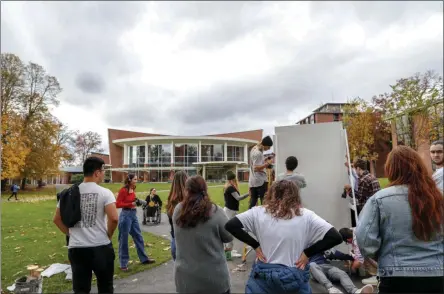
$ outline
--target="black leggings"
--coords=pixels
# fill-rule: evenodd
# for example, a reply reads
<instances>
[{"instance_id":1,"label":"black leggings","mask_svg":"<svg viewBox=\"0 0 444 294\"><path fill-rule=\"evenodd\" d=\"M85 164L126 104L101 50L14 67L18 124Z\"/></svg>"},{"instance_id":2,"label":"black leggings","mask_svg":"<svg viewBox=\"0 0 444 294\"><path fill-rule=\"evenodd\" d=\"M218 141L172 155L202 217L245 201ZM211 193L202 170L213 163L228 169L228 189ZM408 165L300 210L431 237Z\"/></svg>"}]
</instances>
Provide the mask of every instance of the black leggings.
<instances>
[{"instance_id":1,"label":"black leggings","mask_svg":"<svg viewBox=\"0 0 444 294\"><path fill-rule=\"evenodd\" d=\"M444 293L444 278L439 276L437 277L392 277L380 278L379 291L380 294L385 293Z\"/></svg>"}]
</instances>

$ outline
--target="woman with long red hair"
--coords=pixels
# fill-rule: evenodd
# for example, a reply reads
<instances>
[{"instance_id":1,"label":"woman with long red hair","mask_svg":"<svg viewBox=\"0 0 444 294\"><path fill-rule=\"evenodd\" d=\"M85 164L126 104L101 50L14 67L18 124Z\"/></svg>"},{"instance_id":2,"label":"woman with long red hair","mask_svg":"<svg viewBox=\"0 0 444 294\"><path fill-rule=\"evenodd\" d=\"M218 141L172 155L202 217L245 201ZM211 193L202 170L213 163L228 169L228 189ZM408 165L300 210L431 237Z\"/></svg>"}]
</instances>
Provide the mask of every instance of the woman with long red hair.
<instances>
[{"instance_id":1,"label":"woman with long red hair","mask_svg":"<svg viewBox=\"0 0 444 294\"><path fill-rule=\"evenodd\" d=\"M364 256L378 259L378 273L380 281L379 293L444 293L443 282L443 255L443 225L444 203L443 197L429 173L419 154L409 147L400 146L393 149L388 156L385 167L385 172L389 182L388 187L379 191L368 200L361 213L356 230L356 235L359 248Z\"/></svg>"}]
</instances>

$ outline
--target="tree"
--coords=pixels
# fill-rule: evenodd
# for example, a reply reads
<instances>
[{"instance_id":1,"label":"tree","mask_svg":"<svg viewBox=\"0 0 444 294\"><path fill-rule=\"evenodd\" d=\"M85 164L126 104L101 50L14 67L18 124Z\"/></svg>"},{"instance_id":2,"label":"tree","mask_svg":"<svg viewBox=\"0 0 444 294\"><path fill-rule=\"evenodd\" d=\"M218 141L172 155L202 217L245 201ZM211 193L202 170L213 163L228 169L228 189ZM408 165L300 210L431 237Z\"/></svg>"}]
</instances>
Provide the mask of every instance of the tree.
<instances>
[{"instance_id":1,"label":"tree","mask_svg":"<svg viewBox=\"0 0 444 294\"><path fill-rule=\"evenodd\" d=\"M24 81L23 77L24 75L25 67L19 57L13 54L6 53L1 55L1 113L2 117L10 113L18 104L23 91Z\"/></svg>"},{"instance_id":2,"label":"tree","mask_svg":"<svg viewBox=\"0 0 444 294\"><path fill-rule=\"evenodd\" d=\"M75 131L68 129L68 127L62 124L60 124L59 132L58 132L56 140L58 145L64 147L64 152L65 152L62 157L62 166L66 166L71 165L74 163L76 157L75 154L75 149L76 139L79 131Z\"/></svg>"},{"instance_id":3,"label":"tree","mask_svg":"<svg viewBox=\"0 0 444 294\"><path fill-rule=\"evenodd\" d=\"M89 131L84 133L78 134L75 143L75 153L77 154L79 163L83 163L86 159L93 152L103 152L103 149L101 148L102 140L100 135L95 132Z\"/></svg>"},{"instance_id":4,"label":"tree","mask_svg":"<svg viewBox=\"0 0 444 294\"><path fill-rule=\"evenodd\" d=\"M373 102L384 114L386 120L393 122L396 126L399 139L401 144L408 145L416 149L419 145L442 136L443 132L443 77L432 71L428 71L423 74L418 73L408 78L404 78L397 80L395 85L391 85L391 93L385 93L374 97Z\"/></svg>"},{"instance_id":5,"label":"tree","mask_svg":"<svg viewBox=\"0 0 444 294\"><path fill-rule=\"evenodd\" d=\"M389 133L389 125L384 121L383 121L381 113L370 103L360 98L355 98L344 107L343 122L347 131L349 148L351 158L365 158L370 161L377 160L378 157L376 144L381 140L386 140Z\"/></svg>"}]
</instances>

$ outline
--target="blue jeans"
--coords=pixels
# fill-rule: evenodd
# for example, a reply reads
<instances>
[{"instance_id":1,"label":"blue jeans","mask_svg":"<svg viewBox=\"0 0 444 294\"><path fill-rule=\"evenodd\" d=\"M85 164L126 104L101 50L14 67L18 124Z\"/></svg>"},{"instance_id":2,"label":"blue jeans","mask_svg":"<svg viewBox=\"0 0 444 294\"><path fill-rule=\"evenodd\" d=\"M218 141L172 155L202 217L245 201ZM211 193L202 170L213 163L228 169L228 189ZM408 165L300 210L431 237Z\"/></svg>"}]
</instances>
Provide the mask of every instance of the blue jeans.
<instances>
[{"instance_id":1,"label":"blue jeans","mask_svg":"<svg viewBox=\"0 0 444 294\"><path fill-rule=\"evenodd\" d=\"M119 246L119 259L121 268L126 268L128 265L129 258L128 235L131 235L136 247L137 253L141 263L148 261L148 257L145 252L144 247L144 241L141 232L135 209L133 210L128 210L122 209L119 218L118 230L119 230L118 236Z\"/></svg>"},{"instance_id":2,"label":"blue jeans","mask_svg":"<svg viewBox=\"0 0 444 294\"><path fill-rule=\"evenodd\" d=\"M176 259L176 248L175 239L176 238L172 237L171 242L171 251L172 257L175 262Z\"/></svg>"}]
</instances>

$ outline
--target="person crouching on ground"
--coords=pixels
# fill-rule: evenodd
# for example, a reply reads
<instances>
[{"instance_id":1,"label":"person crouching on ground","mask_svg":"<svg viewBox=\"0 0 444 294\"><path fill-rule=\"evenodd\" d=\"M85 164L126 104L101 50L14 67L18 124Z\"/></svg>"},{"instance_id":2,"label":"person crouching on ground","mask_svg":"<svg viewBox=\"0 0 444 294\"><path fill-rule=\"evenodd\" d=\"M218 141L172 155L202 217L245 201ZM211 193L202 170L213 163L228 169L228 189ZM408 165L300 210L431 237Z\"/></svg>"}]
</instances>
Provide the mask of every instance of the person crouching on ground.
<instances>
[{"instance_id":1,"label":"person crouching on ground","mask_svg":"<svg viewBox=\"0 0 444 294\"><path fill-rule=\"evenodd\" d=\"M243 200L249 196L249 192L243 195L240 195L238 184L236 176L233 172L227 172L227 182L224 187L224 200L225 204L224 207L224 211L229 219L235 217L239 210L239 201ZM228 242L230 243L225 244L225 250L227 253L227 259L230 260L231 258L231 252L233 248L233 242Z\"/></svg>"},{"instance_id":2,"label":"person crouching on ground","mask_svg":"<svg viewBox=\"0 0 444 294\"><path fill-rule=\"evenodd\" d=\"M328 293L342 293L340 290L333 286L332 282L340 282L341 286L350 294L366 293L373 293L373 288L370 284L358 289L354 284L346 272L331 264L329 260L342 260L353 261L354 259L351 255L343 253L332 248L331 250L320 253L313 256L309 259L310 273L314 280L321 284L327 289Z\"/></svg>"},{"instance_id":3,"label":"person crouching on ground","mask_svg":"<svg viewBox=\"0 0 444 294\"><path fill-rule=\"evenodd\" d=\"M177 204L183 201L185 193L185 184L188 177L187 173L183 171L177 171L174 175L166 206L167 214L171 228L170 235L171 233L171 252L173 260L176 260L176 250L175 239L174 228L172 218L174 210Z\"/></svg>"},{"instance_id":4,"label":"person crouching on ground","mask_svg":"<svg viewBox=\"0 0 444 294\"><path fill-rule=\"evenodd\" d=\"M150 194L146 197L146 205L143 210L144 214L143 221L142 223L145 225L147 224L147 220L148 218L148 222L155 221L154 218L156 211L162 207L162 202L160 198L156 193L156 189L155 188L151 188L150 190Z\"/></svg>"},{"instance_id":5,"label":"person crouching on ground","mask_svg":"<svg viewBox=\"0 0 444 294\"><path fill-rule=\"evenodd\" d=\"M296 157L294 156L290 156L286 159L285 164L286 168L286 172L278 176L278 180L287 180L292 181L300 188L304 188L306 187L306 183L305 178L302 174L295 172L295 168L296 169L298 165L298 161Z\"/></svg>"},{"instance_id":6,"label":"person crouching on ground","mask_svg":"<svg viewBox=\"0 0 444 294\"><path fill-rule=\"evenodd\" d=\"M125 186L120 189L116 203L117 208L122 208L119 218L118 230L119 230L118 238L119 242L119 251L120 269L123 271L128 271L129 254L128 241L129 234L131 235L136 247L137 253L141 263L144 264L151 264L155 262L155 260L148 257L145 251L144 241L141 232L137 216L136 203L136 197L135 193L137 178L134 174L129 174L125 181Z\"/></svg>"},{"instance_id":7,"label":"person crouching on ground","mask_svg":"<svg viewBox=\"0 0 444 294\"><path fill-rule=\"evenodd\" d=\"M222 208L213 203L210 199L205 181L201 176L193 176L186 181L186 192L184 200L176 206L173 215L173 223L175 235L176 247L176 259L174 267L174 273L177 293L230 293L230 277L227 263L224 252L224 243L232 242L233 238L223 227L227 223L228 219Z\"/></svg>"},{"instance_id":8,"label":"person crouching on ground","mask_svg":"<svg viewBox=\"0 0 444 294\"><path fill-rule=\"evenodd\" d=\"M282 180L274 183L271 187L263 206L255 207L240 214L229 221L225 227L233 236L255 249L257 260L253 266L246 288L245 293L278 293L287 292L304 294L312 292L309 283L309 268L307 264L310 257L336 246L342 242L341 236L333 226L311 211L302 207L298 186L290 181ZM247 233L253 233L257 240Z\"/></svg>"}]
</instances>

